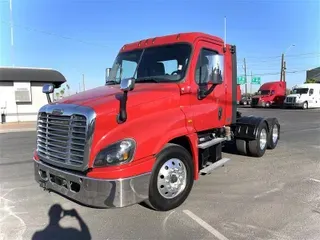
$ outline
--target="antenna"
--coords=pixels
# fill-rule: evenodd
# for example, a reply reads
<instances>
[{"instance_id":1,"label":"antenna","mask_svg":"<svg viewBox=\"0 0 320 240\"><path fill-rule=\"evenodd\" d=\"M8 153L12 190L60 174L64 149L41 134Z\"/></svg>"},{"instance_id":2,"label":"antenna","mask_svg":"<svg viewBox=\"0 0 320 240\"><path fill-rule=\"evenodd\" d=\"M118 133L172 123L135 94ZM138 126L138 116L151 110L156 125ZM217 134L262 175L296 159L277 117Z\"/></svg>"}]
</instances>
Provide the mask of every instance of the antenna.
<instances>
[{"instance_id":1,"label":"antenna","mask_svg":"<svg viewBox=\"0 0 320 240\"><path fill-rule=\"evenodd\" d=\"M227 36L227 20L225 15L224 20L224 47L226 47L226 43L227 39L226 40Z\"/></svg>"},{"instance_id":2,"label":"antenna","mask_svg":"<svg viewBox=\"0 0 320 240\"><path fill-rule=\"evenodd\" d=\"M10 0L10 23L11 39L11 56L12 66L14 66L14 49L13 51L14 44L13 29L13 23L12 8L12 0Z\"/></svg>"}]
</instances>

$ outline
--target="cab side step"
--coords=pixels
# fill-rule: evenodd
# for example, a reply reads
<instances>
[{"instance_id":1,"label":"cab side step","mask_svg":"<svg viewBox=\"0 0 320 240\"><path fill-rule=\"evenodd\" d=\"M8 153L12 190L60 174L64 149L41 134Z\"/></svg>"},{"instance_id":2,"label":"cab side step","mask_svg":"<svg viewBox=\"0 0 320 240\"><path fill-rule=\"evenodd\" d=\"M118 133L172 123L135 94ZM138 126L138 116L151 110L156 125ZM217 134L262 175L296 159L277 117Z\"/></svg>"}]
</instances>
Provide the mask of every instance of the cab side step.
<instances>
[{"instance_id":1,"label":"cab side step","mask_svg":"<svg viewBox=\"0 0 320 240\"><path fill-rule=\"evenodd\" d=\"M198 145L198 148L203 149L207 149L207 148L217 144L225 141L227 139L223 138L216 138L214 139L213 139L209 141L207 141Z\"/></svg>"},{"instance_id":2,"label":"cab side step","mask_svg":"<svg viewBox=\"0 0 320 240\"><path fill-rule=\"evenodd\" d=\"M212 171L221 166L222 166L229 161L231 160L228 158L223 158L219 160L214 163L211 164L204 168L200 170L200 174L203 175L211 173Z\"/></svg>"}]
</instances>

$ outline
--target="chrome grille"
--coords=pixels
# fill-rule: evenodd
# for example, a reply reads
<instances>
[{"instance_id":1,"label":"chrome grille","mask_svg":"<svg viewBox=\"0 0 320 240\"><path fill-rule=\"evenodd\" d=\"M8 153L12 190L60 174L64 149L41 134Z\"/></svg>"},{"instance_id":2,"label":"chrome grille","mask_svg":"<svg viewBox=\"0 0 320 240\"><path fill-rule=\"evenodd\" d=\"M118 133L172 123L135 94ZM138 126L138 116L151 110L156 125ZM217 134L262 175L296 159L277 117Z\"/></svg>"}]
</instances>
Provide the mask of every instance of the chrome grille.
<instances>
[{"instance_id":1,"label":"chrome grille","mask_svg":"<svg viewBox=\"0 0 320 240\"><path fill-rule=\"evenodd\" d=\"M259 99L260 98L252 98L252 105L258 105Z\"/></svg>"},{"instance_id":2,"label":"chrome grille","mask_svg":"<svg viewBox=\"0 0 320 240\"><path fill-rule=\"evenodd\" d=\"M287 102L290 103L295 103L296 101L296 97L287 97Z\"/></svg>"},{"instance_id":3,"label":"chrome grille","mask_svg":"<svg viewBox=\"0 0 320 240\"><path fill-rule=\"evenodd\" d=\"M37 148L40 159L45 161L48 160L52 162L65 164L75 166L82 166L84 162L85 149L87 136L87 119L85 115L75 114L67 116L61 115L55 115L41 111L38 116L37 144Z\"/></svg>"}]
</instances>

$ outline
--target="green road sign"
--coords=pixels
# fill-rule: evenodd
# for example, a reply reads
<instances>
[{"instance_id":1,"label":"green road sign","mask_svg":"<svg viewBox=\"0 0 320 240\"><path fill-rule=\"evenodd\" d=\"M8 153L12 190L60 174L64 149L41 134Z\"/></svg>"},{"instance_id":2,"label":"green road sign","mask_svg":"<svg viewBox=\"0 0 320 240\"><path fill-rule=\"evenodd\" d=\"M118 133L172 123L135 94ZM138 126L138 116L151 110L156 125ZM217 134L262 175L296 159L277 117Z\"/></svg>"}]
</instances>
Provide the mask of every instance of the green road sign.
<instances>
[{"instance_id":1,"label":"green road sign","mask_svg":"<svg viewBox=\"0 0 320 240\"><path fill-rule=\"evenodd\" d=\"M255 84L260 85L261 83L261 78L259 77L252 77L251 82L251 84Z\"/></svg>"},{"instance_id":2,"label":"green road sign","mask_svg":"<svg viewBox=\"0 0 320 240\"><path fill-rule=\"evenodd\" d=\"M237 83L241 85L246 83L246 79L245 76L241 76L237 78Z\"/></svg>"}]
</instances>

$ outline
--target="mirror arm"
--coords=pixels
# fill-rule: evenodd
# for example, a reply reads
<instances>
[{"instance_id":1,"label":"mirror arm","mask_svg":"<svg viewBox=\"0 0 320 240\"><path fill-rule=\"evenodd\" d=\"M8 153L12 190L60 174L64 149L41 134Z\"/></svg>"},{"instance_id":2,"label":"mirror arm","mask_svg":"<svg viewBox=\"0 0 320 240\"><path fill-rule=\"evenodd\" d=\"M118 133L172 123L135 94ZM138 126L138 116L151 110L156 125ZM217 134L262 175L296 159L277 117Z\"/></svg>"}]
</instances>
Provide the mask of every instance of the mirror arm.
<instances>
[{"instance_id":1,"label":"mirror arm","mask_svg":"<svg viewBox=\"0 0 320 240\"><path fill-rule=\"evenodd\" d=\"M201 86L200 84L198 91L198 99L201 100L208 96L208 95L212 93L212 92L216 86L214 83L208 90L202 89L206 86Z\"/></svg>"},{"instance_id":2,"label":"mirror arm","mask_svg":"<svg viewBox=\"0 0 320 240\"><path fill-rule=\"evenodd\" d=\"M50 97L49 93L46 93L47 100L49 104L53 102L52 101Z\"/></svg>"},{"instance_id":3,"label":"mirror arm","mask_svg":"<svg viewBox=\"0 0 320 240\"><path fill-rule=\"evenodd\" d=\"M127 119L126 105L127 101L127 97L128 91L124 91L122 97L121 95L120 103L120 107L119 112L117 116L117 121L119 124L124 123Z\"/></svg>"}]
</instances>

